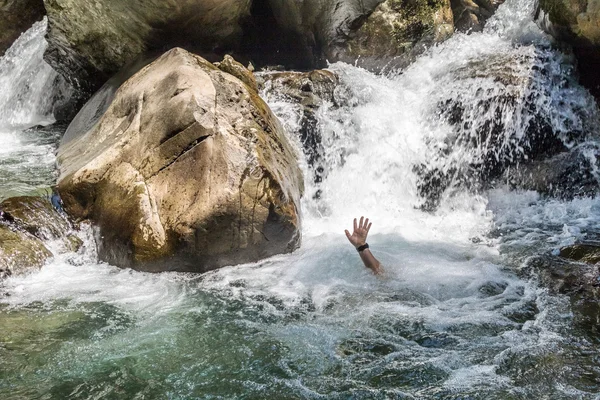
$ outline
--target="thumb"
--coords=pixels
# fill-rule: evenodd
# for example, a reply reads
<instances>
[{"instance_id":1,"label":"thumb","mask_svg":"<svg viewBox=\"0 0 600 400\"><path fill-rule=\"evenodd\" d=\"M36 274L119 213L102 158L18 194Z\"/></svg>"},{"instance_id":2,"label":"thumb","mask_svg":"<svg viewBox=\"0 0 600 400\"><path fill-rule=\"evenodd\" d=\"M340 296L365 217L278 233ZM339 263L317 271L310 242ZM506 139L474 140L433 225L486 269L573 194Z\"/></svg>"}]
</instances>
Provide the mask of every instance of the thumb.
<instances>
[{"instance_id":1,"label":"thumb","mask_svg":"<svg viewBox=\"0 0 600 400\"><path fill-rule=\"evenodd\" d=\"M352 236L348 230L345 230L345 233L348 239L350 240Z\"/></svg>"}]
</instances>

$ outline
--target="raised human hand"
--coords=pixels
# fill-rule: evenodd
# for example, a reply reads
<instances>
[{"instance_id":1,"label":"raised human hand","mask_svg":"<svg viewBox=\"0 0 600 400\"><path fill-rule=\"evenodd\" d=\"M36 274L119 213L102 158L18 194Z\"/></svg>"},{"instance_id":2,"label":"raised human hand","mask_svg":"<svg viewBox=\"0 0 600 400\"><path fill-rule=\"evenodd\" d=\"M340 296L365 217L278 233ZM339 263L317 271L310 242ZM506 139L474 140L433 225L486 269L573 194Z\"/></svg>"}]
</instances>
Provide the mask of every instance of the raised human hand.
<instances>
[{"instance_id":1,"label":"raised human hand","mask_svg":"<svg viewBox=\"0 0 600 400\"><path fill-rule=\"evenodd\" d=\"M352 234L347 230L344 231L349 241L357 248L366 244L367 236L371 227L372 223L369 223L369 219L361 216L360 220L357 224L357 218L354 219L354 230Z\"/></svg>"}]
</instances>

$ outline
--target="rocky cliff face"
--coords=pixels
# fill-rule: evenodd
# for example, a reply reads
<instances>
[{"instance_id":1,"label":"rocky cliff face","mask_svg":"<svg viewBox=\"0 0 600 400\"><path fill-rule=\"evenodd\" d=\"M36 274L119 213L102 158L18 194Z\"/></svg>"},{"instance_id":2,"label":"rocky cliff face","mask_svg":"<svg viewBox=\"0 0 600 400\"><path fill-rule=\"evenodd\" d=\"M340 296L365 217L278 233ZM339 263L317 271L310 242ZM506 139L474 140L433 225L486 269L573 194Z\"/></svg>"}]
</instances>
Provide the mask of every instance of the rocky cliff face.
<instances>
[{"instance_id":1,"label":"rocky cliff face","mask_svg":"<svg viewBox=\"0 0 600 400\"><path fill-rule=\"evenodd\" d=\"M296 156L279 122L259 96L251 80L232 59L227 59L219 66L244 78L244 82L203 59L177 47L168 52L121 85L96 124L78 121L60 146L58 156L61 175L58 187L66 209L73 217L91 220L99 230L98 241L100 258L115 265L155 272L169 270L201 272L227 265L256 261L269 256L294 250L300 242L299 200L303 190L303 180ZM92 101L81 113L82 118L95 118L98 110L104 110L103 102Z\"/></svg>"},{"instance_id":2,"label":"rocky cliff face","mask_svg":"<svg viewBox=\"0 0 600 400\"><path fill-rule=\"evenodd\" d=\"M558 39L572 45L578 64L582 84L589 88L596 98L600 98L600 75L598 71L600 67L600 0L539 0L540 11L538 21L543 28Z\"/></svg>"},{"instance_id":3,"label":"rocky cliff face","mask_svg":"<svg viewBox=\"0 0 600 400\"><path fill-rule=\"evenodd\" d=\"M309 69L326 66L327 61L358 62L369 69L381 70L382 65L400 66L430 44L443 40L452 33L452 13L449 0L218 0L185 0L155 1L136 4L123 0L98 0L93 7L83 7L81 0L44 0L49 20L48 49L44 58L76 86L91 93L123 67L155 53L160 55L164 50L177 46L183 47L211 61L216 61L228 52L244 62L251 61L257 66L280 65L293 69Z\"/></svg>"},{"instance_id":4,"label":"rocky cliff face","mask_svg":"<svg viewBox=\"0 0 600 400\"><path fill-rule=\"evenodd\" d=\"M41 20L45 14L44 5L42 0L0 0L0 57L6 51L19 36L22 33L28 29L36 22Z\"/></svg>"},{"instance_id":5,"label":"rocky cliff face","mask_svg":"<svg viewBox=\"0 0 600 400\"><path fill-rule=\"evenodd\" d=\"M45 57L49 64L59 71L77 87L92 90L126 65L148 52L178 45L202 49L207 52L239 42L242 32L241 21L249 15L251 0L179 0L132 2L124 0L101 0L90 4L77 0L44 0L49 20L48 47Z\"/></svg>"}]
</instances>

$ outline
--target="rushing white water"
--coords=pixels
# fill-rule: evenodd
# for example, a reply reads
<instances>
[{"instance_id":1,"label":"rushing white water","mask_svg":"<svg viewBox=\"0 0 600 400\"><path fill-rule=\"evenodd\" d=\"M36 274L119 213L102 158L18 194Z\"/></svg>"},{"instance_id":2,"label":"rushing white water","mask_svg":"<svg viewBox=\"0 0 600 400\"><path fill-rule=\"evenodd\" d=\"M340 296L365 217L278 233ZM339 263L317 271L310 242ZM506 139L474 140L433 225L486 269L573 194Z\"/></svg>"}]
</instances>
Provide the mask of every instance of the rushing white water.
<instances>
[{"instance_id":1,"label":"rushing white water","mask_svg":"<svg viewBox=\"0 0 600 400\"><path fill-rule=\"evenodd\" d=\"M54 122L53 107L71 97L71 89L43 59L43 54L47 44L44 38L48 22L44 19L22 34L0 59L0 134L0 199L11 196L27 194L48 187L54 180L54 152L60 129L49 129L38 132L27 129L37 125L48 125Z\"/></svg>"},{"instance_id":2,"label":"rushing white water","mask_svg":"<svg viewBox=\"0 0 600 400\"><path fill-rule=\"evenodd\" d=\"M517 158L526 153L530 121L540 117L569 148L592 134L597 111L592 99L570 79L568 59L549 47L550 41L532 22L535 1L507 0L482 34L457 35L422 56L401 75L382 77L341 63L330 67L341 77L340 108L326 103L319 111L326 179L318 184L311 183L311 166L304 164L308 187L303 205L304 241L300 250L255 264L225 268L202 276L179 274L152 275L122 270L97 262L91 243L77 254L61 255L37 274L8 279L3 290L10 295L0 299L9 321L31 314L51 320L39 336L49 343L23 368L12 352L9 363L27 383L17 388L25 398L33 386L41 392L80 398L108 397L127 398L376 398L475 398L496 399L519 398L596 398L600 383L596 345L575 335L571 327L572 315L568 298L552 295L511 272L529 256L554 250L579 238L600 222L600 202L596 199L544 200L535 192L513 192L502 186L487 192L460 184L465 174L488 160L490 152ZM382 279L367 272L342 233L362 213L374 221L369 243L387 271ZM458 172L433 213L421 211L418 165ZM291 134L299 130L298 108L273 92L264 94ZM497 142L465 140L476 136L499 111L503 127ZM451 123L442 106L449 100L461 102L461 124ZM20 339L36 336L35 332L9 333L18 354ZM320 200L309 195L320 189ZM10 393L0 382L0 394Z\"/></svg>"}]
</instances>

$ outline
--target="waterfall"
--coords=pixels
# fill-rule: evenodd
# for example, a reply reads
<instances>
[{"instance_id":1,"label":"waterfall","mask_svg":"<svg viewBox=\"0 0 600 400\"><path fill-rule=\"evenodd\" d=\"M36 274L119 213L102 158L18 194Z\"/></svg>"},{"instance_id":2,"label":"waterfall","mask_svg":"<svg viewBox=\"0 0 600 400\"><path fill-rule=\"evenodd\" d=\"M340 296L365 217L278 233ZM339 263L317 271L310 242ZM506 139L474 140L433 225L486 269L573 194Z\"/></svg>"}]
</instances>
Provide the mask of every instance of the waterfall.
<instances>
[{"instance_id":1,"label":"waterfall","mask_svg":"<svg viewBox=\"0 0 600 400\"><path fill-rule=\"evenodd\" d=\"M554 49L552 42L533 22L536 0L506 0L481 33L459 34L430 49L406 70L383 77L342 63L329 66L340 78L335 104L324 103L315 113L321 139L314 162L302 161L308 191L303 201L304 243L298 251L252 264L225 268L199 276L170 273L155 275L120 269L98 262L89 236L79 253L60 254L37 274L9 278L0 291L0 338L9 344L0 347L7 385L0 381L0 397L149 398L303 398L311 399L440 398L506 399L515 398L596 399L600 384L597 334L591 338L574 326L570 299L550 292L519 274L533 255L548 255L597 229L600 218L600 199L592 197L570 199L550 198L529 190L513 190L507 183L512 170L535 159L584 147L593 161L598 127L598 109L589 94L576 83L571 59ZM387 271L380 278L366 270L343 233L361 213L373 221L368 243ZM263 95L300 149L301 107L269 88ZM16 115L23 100L5 108L1 115ZM49 116L49 105L33 106L36 114ZM33 319L36 325L28 331L20 325ZM312 179L316 168L322 168L322 179Z\"/></svg>"},{"instance_id":2,"label":"waterfall","mask_svg":"<svg viewBox=\"0 0 600 400\"><path fill-rule=\"evenodd\" d=\"M44 38L47 28L47 20L44 19L22 34L0 60L0 84L3 89L0 93L0 127L25 127L37 124L48 124L54 122L52 115L54 105L69 95L70 88L66 84L50 66L44 62L43 57L47 44Z\"/></svg>"},{"instance_id":3,"label":"waterfall","mask_svg":"<svg viewBox=\"0 0 600 400\"><path fill-rule=\"evenodd\" d=\"M53 112L56 106L67 101L72 93L72 89L42 58L47 45L44 38L47 28L47 19L36 23L27 31L21 35L0 59L0 140L0 199L16 195L30 194L52 185L55 181L54 170L55 157L54 152L62 128L36 129L28 129L38 125L46 126L55 122Z\"/></svg>"}]
</instances>

